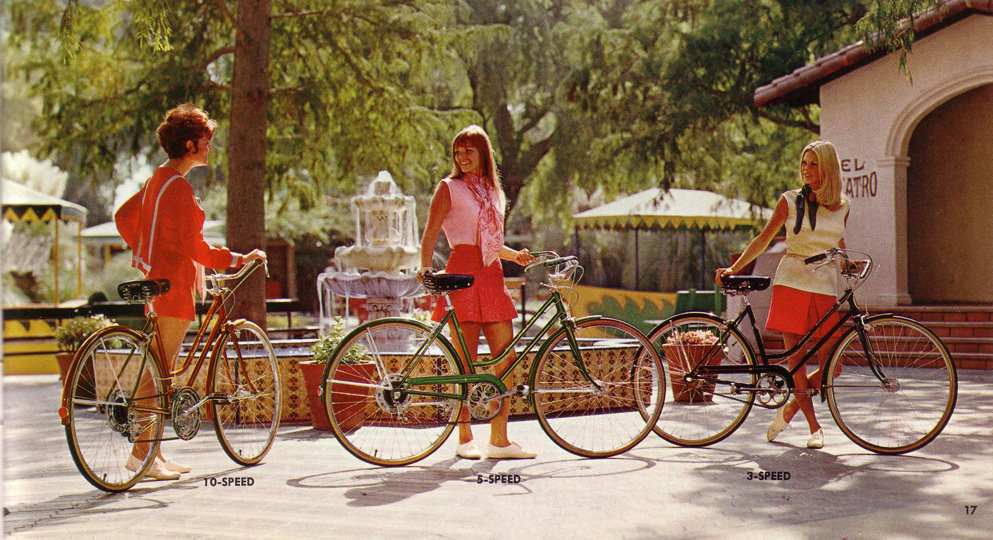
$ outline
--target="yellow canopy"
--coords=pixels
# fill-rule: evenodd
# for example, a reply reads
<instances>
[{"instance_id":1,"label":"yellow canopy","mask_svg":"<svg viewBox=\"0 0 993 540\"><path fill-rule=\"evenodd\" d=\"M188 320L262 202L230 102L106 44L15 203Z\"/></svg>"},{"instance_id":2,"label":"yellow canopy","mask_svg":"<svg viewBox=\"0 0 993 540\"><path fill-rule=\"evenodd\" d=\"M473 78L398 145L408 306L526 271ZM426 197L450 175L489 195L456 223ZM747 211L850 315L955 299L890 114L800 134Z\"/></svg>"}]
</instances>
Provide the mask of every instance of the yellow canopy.
<instances>
[{"instance_id":1,"label":"yellow canopy","mask_svg":"<svg viewBox=\"0 0 993 540\"><path fill-rule=\"evenodd\" d=\"M1 197L3 219L12 222L53 222L55 239L53 250L54 263L53 267L55 291L55 305L59 305L59 301L59 222L77 221L77 296L81 294L82 256L81 230L85 222L88 211L85 207L32 189L11 180L3 179Z\"/></svg>"},{"instance_id":2,"label":"yellow canopy","mask_svg":"<svg viewBox=\"0 0 993 540\"><path fill-rule=\"evenodd\" d=\"M641 230L682 229L723 230L760 225L771 216L771 210L759 207L739 199L731 199L709 191L683 189L671 189L663 195L659 188L651 188L592 209L573 215L575 227L583 229Z\"/></svg>"}]
</instances>

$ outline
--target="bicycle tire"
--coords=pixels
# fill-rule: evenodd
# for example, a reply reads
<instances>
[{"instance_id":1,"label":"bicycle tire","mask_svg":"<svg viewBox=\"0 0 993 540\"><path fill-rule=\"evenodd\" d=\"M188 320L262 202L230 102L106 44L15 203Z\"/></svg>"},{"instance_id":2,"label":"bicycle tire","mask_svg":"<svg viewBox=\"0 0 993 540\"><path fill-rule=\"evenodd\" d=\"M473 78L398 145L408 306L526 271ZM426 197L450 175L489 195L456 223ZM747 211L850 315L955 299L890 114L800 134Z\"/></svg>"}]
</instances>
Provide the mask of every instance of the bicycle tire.
<instances>
[{"instance_id":1,"label":"bicycle tire","mask_svg":"<svg viewBox=\"0 0 993 540\"><path fill-rule=\"evenodd\" d=\"M80 347L66 376L63 392L67 395L67 420L65 428L70 452L79 471L90 484L104 491L117 492L126 490L138 482L157 455L164 425L166 400L165 377L153 347L149 347L145 336L135 330L121 326L112 326L97 331ZM148 448L140 462L130 459L136 441L141 439L148 441Z\"/></svg>"},{"instance_id":2,"label":"bicycle tire","mask_svg":"<svg viewBox=\"0 0 993 540\"><path fill-rule=\"evenodd\" d=\"M829 364L825 390L831 413L839 427L853 442L865 449L881 454L900 454L920 449L935 439L947 424L953 412L957 398L957 373L948 350L937 336L921 323L904 317L884 314L866 318L864 327L867 339L886 381L881 381L870 368L859 334L859 327L852 328L839 341Z\"/></svg>"},{"instance_id":3,"label":"bicycle tire","mask_svg":"<svg viewBox=\"0 0 993 540\"><path fill-rule=\"evenodd\" d=\"M278 365L273 347L266 334L258 325L250 321L240 320L230 324L230 333L224 332L216 344L208 375L210 401L216 435L225 453L234 461L242 465L253 465L259 463L270 449L278 428L281 414L281 392Z\"/></svg>"},{"instance_id":4,"label":"bicycle tire","mask_svg":"<svg viewBox=\"0 0 993 540\"><path fill-rule=\"evenodd\" d=\"M455 426L466 392L466 384L454 382L410 385L410 378L465 375L454 348L442 335L429 342L431 329L422 323L410 319L387 318L364 323L345 336L335 350L321 380L321 394L325 404L330 424L338 440L346 450L363 461L380 466L400 466L414 463L428 456L443 444ZM352 361L356 354L367 359L360 365ZM415 361L412 356L419 351L420 355Z\"/></svg>"},{"instance_id":5,"label":"bicycle tire","mask_svg":"<svg viewBox=\"0 0 993 540\"><path fill-rule=\"evenodd\" d=\"M697 447L714 444L730 436L744 421L752 408L756 395L754 391L736 391L732 385L754 388L758 377L753 373L719 374L715 380L699 380L687 383L684 378L688 371L687 363L697 364L692 358L692 348L670 343L677 340L676 335L698 331L717 337L725 336L723 346L703 351L719 351L719 357L708 358L708 364L727 366L756 366L755 357L751 346L737 329L730 328L724 320L712 314L689 312L675 315L656 326L649 334L649 339L659 353L667 376L663 377L666 385L665 400L662 413L654 428L655 433L667 441L680 446Z\"/></svg>"},{"instance_id":6,"label":"bicycle tire","mask_svg":"<svg viewBox=\"0 0 993 540\"><path fill-rule=\"evenodd\" d=\"M564 327L551 336L544 346L530 376L533 405L542 428L555 443L567 451L584 457L599 458L613 456L629 450L642 441L651 431L661 412L665 389L657 375L661 370L658 355L645 336L634 327L620 320L605 318L578 321L572 331L580 347L581 358L575 359L570 344L570 330ZM579 367L580 361L596 384L591 383Z\"/></svg>"}]
</instances>

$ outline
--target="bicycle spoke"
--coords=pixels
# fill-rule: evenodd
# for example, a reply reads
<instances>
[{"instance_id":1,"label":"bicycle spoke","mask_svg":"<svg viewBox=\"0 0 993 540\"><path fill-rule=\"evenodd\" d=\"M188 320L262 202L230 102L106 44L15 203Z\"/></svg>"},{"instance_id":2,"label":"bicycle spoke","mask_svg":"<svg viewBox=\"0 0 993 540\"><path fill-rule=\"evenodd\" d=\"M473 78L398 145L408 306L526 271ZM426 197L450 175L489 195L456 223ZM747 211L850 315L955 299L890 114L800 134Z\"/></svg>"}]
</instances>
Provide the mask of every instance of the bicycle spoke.
<instances>
[{"instance_id":1,"label":"bicycle spoke","mask_svg":"<svg viewBox=\"0 0 993 540\"><path fill-rule=\"evenodd\" d=\"M107 328L79 354L79 361L67 376L66 390L69 394L69 409L66 430L70 451L79 470L89 482L100 489L111 492L125 490L139 480L140 473L154 456L162 434L165 405L165 393L162 384L163 377L154 358L146 354L145 338L132 330L121 327ZM131 459L133 454L145 456L139 460Z\"/></svg>"},{"instance_id":2,"label":"bicycle spoke","mask_svg":"<svg viewBox=\"0 0 993 540\"><path fill-rule=\"evenodd\" d=\"M753 373L723 373L713 378L704 377L686 378L695 374L694 369L701 365L736 367L756 365L751 350L739 332L730 330L719 317L696 314L684 314L670 318L651 331L649 338L661 354L666 373L660 375L667 386L666 401L655 432L668 441L683 446L702 446L715 443L729 436L744 422L756 397L756 392L747 390L735 392L733 387L754 388L757 380ZM686 342L688 336L716 342L695 349L692 344Z\"/></svg>"},{"instance_id":3,"label":"bicycle spoke","mask_svg":"<svg viewBox=\"0 0 993 540\"><path fill-rule=\"evenodd\" d=\"M217 345L218 349L212 364L208 378L211 382L210 394L215 430L223 449L235 462L245 465L256 464L266 455L274 439L280 418L281 405L278 366L273 348L264 332L254 323L243 321L232 326L230 334L223 337Z\"/></svg>"},{"instance_id":4,"label":"bicycle spoke","mask_svg":"<svg viewBox=\"0 0 993 540\"><path fill-rule=\"evenodd\" d=\"M937 337L921 324L906 318L885 315L869 318L865 327L865 344L855 327L840 340L829 368L825 388L832 414L842 431L857 444L874 452L888 454L904 453L921 448L935 438L945 426L953 411L957 393L957 375L947 350ZM872 352L871 360L866 348Z\"/></svg>"},{"instance_id":5,"label":"bicycle spoke","mask_svg":"<svg viewBox=\"0 0 993 540\"><path fill-rule=\"evenodd\" d=\"M580 322L575 328L575 337L579 347L577 359L567 332L563 331L552 337L551 345L532 370L532 394L539 421L546 432L557 444L568 451L587 457L607 457L629 450L647 435L658 416L664 390L655 374L660 369L657 356L644 336L625 323L610 318Z\"/></svg>"},{"instance_id":6,"label":"bicycle spoke","mask_svg":"<svg viewBox=\"0 0 993 540\"><path fill-rule=\"evenodd\" d=\"M397 319L381 319L361 325L344 338L325 372L322 389L330 421L339 441L353 455L373 464L392 466L412 463L428 455L443 443L453 428L465 391L462 383L431 381L429 377L448 377L461 374L457 358L450 347L438 340L430 341L430 329L412 321ZM354 349L362 353L364 361L356 363L346 358L345 353Z\"/></svg>"}]
</instances>

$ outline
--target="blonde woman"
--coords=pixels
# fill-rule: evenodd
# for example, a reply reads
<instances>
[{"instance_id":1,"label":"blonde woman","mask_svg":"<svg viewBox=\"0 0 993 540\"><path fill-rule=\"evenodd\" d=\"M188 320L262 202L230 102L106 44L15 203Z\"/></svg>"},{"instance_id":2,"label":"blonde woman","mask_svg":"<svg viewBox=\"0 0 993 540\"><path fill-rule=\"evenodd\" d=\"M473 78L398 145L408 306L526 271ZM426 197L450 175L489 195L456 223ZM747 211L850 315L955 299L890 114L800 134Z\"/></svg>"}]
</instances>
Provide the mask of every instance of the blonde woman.
<instances>
[{"instance_id":1,"label":"blonde woman","mask_svg":"<svg viewBox=\"0 0 993 540\"><path fill-rule=\"evenodd\" d=\"M764 228L748 245L740 258L729 268L719 268L716 273L716 280L719 285L723 277L736 274L765 250L781 228L786 227L786 252L777 269L773 282L773 292L766 329L781 332L787 349L791 348L835 305L837 289L837 273L832 266L816 269L803 263L803 259L833 247L845 248L844 236L850 205L841 193L840 163L835 147L828 141L815 141L804 147L800 155L799 176L803 187L785 192L778 200L772 216ZM770 442L788 426L789 422L798 411L804 412L811 434L806 447L823 448L823 432L816 418L810 396L810 388L819 389L822 373L832 347L829 343L817 352L819 369L808 376L805 369L794 373L795 397L791 402L777 410L776 417L767 430L767 437ZM807 350L803 348L788 359L788 365L791 370L799 364ZM822 337L840 315L836 314L813 335Z\"/></svg>"}]
</instances>

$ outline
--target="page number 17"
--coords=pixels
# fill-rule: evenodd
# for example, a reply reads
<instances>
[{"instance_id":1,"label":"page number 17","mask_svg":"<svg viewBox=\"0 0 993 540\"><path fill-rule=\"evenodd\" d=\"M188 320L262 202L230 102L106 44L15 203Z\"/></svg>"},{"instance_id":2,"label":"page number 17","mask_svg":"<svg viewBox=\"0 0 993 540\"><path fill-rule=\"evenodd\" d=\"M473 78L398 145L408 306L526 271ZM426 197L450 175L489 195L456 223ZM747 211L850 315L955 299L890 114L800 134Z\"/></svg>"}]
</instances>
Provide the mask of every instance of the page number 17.
<instances>
[{"instance_id":1,"label":"page number 17","mask_svg":"<svg viewBox=\"0 0 993 540\"><path fill-rule=\"evenodd\" d=\"M977 505L966 505L965 507L965 511L966 515L974 515L977 509Z\"/></svg>"}]
</instances>

